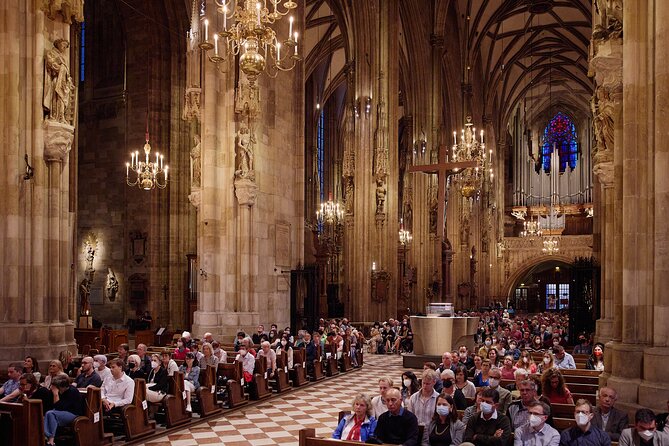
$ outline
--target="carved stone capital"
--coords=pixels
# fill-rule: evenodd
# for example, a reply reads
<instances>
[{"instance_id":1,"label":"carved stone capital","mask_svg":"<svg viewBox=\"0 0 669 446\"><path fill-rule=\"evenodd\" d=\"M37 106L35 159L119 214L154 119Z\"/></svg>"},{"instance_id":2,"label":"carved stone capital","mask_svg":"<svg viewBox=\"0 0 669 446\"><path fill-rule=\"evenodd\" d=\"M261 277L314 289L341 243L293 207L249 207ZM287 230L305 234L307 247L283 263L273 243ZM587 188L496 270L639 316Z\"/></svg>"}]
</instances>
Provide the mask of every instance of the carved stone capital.
<instances>
[{"instance_id":1,"label":"carved stone capital","mask_svg":"<svg viewBox=\"0 0 669 446\"><path fill-rule=\"evenodd\" d=\"M41 8L46 14L48 18L55 21L57 20L61 20L65 23L71 24L73 21L80 23L84 21L84 2L76 0L43 0Z\"/></svg>"},{"instance_id":2,"label":"carved stone capital","mask_svg":"<svg viewBox=\"0 0 669 446\"><path fill-rule=\"evenodd\" d=\"M602 87L606 89L609 95L616 93L622 92L622 38L612 38L605 40L593 40L593 54L589 63L589 74L593 76L598 87Z\"/></svg>"},{"instance_id":3,"label":"carved stone capital","mask_svg":"<svg viewBox=\"0 0 669 446\"><path fill-rule=\"evenodd\" d=\"M251 207L255 205L257 197L258 186L257 186L256 182L246 178L237 178L234 182L235 190L235 194L237 199L240 206L246 206Z\"/></svg>"},{"instance_id":4,"label":"carved stone capital","mask_svg":"<svg viewBox=\"0 0 669 446\"><path fill-rule=\"evenodd\" d=\"M71 149L74 137L74 126L64 123L51 120L44 120L44 159L48 162L63 162Z\"/></svg>"},{"instance_id":5,"label":"carved stone capital","mask_svg":"<svg viewBox=\"0 0 669 446\"><path fill-rule=\"evenodd\" d=\"M192 204L198 211L201 203L201 189L199 188L193 188L191 194L189 194L188 198L191 204Z\"/></svg>"},{"instance_id":6,"label":"carved stone capital","mask_svg":"<svg viewBox=\"0 0 669 446\"><path fill-rule=\"evenodd\" d=\"M593 168L593 174L596 175L600 182L605 188L609 188L613 187L614 183L614 166L613 161L602 161L598 162L595 162Z\"/></svg>"}]
</instances>

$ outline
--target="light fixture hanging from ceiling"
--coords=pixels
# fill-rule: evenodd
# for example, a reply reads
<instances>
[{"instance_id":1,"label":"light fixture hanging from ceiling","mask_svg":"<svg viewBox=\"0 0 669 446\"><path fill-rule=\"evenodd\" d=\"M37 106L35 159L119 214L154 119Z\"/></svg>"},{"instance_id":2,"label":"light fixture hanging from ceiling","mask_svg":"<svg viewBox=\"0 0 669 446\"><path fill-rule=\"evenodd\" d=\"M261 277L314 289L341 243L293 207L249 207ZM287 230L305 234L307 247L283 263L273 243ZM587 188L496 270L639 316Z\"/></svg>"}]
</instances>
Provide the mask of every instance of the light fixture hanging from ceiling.
<instances>
[{"instance_id":1,"label":"light fixture hanging from ceiling","mask_svg":"<svg viewBox=\"0 0 669 446\"><path fill-rule=\"evenodd\" d=\"M222 28L214 27L207 17L203 22L203 32L198 46L206 52L213 50L213 54L208 57L211 62L218 64L225 61L230 56L239 56L239 67L247 76L250 82L254 83L258 76L264 72L271 77L276 77L279 71L291 71L301 58L298 51L298 31L293 31L294 17L289 15L289 27L286 39L281 39L272 26L298 6L293 0L214 0L216 7L216 23Z\"/></svg>"}]
</instances>

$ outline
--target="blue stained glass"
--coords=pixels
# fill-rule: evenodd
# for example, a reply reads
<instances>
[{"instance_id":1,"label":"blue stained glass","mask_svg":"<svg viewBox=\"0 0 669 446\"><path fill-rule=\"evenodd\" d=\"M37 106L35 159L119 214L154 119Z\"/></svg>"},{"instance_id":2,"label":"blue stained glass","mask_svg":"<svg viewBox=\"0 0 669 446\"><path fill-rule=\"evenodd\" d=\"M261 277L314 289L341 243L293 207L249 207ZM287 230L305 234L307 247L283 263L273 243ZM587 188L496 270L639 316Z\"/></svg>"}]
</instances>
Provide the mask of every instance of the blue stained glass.
<instances>
[{"instance_id":1,"label":"blue stained glass","mask_svg":"<svg viewBox=\"0 0 669 446\"><path fill-rule=\"evenodd\" d=\"M549 122L544 131L542 149L542 157L541 162L544 172L550 173L551 169L551 155L554 149L558 150L559 158L559 172L564 173L568 165L573 172L577 164L578 158L578 146L576 128L570 118L561 112L558 112Z\"/></svg>"},{"instance_id":2,"label":"blue stained glass","mask_svg":"<svg viewBox=\"0 0 669 446\"><path fill-rule=\"evenodd\" d=\"M324 114L321 110L317 120L317 165L320 194L320 201L321 203L325 201L324 178L324 144L325 146L324 137ZM322 223L318 223L318 228L319 232L323 232Z\"/></svg>"}]
</instances>

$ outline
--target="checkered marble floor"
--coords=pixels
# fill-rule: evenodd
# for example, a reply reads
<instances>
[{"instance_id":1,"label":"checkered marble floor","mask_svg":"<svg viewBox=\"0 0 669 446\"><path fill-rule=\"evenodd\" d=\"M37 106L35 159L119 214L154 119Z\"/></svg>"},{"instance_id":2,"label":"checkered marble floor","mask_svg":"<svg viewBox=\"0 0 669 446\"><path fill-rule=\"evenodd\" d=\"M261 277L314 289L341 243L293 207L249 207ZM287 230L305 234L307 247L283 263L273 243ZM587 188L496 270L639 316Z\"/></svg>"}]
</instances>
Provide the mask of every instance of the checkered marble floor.
<instances>
[{"instance_id":1,"label":"checkered marble floor","mask_svg":"<svg viewBox=\"0 0 669 446\"><path fill-rule=\"evenodd\" d=\"M377 379L382 376L390 376L395 382L399 382L403 371L401 357L396 355L366 355L362 370L352 372L300 389L296 389L282 396L273 399L248 408L243 407L236 411L193 427L184 429L147 442L146 446L186 446L207 444L233 446L251 446L270 445L297 446L299 430L306 427L315 428L318 436L329 437L336 426L339 410L350 410L353 397L360 391L374 397L378 392Z\"/></svg>"}]
</instances>

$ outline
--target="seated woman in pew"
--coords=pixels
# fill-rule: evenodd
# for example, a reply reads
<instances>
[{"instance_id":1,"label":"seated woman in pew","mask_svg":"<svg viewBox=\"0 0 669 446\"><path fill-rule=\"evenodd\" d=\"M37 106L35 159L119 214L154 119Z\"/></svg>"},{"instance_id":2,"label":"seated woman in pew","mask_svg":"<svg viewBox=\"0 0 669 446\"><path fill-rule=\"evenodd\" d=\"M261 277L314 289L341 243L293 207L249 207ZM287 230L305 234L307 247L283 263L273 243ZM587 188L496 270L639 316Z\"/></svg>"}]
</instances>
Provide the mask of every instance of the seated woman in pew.
<instances>
[{"instance_id":1,"label":"seated woman in pew","mask_svg":"<svg viewBox=\"0 0 669 446\"><path fill-rule=\"evenodd\" d=\"M70 377L75 377L76 373L75 372L78 367L74 362L72 353L68 350L66 350L61 352L59 356L59 360L62 365L62 369L65 374Z\"/></svg>"},{"instance_id":2,"label":"seated woman in pew","mask_svg":"<svg viewBox=\"0 0 669 446\"><path fill-rule=\"evenodd\" d=\"M126 374L133 380L137 378L145 379L147 377L141 367L142 362L139 356L135 354L133 354L128 357L128 365L125 371Z\"/></svg>"},{"instance_id":3,"label":"seated woman in pew","mask_svg":"<svg viewBox=\"0 0 669 446\"><path fill-rule=\"evenodd\" d=\"M33 374L38 382L41 377L41 373L39 372L39 368L37 360L32 356L26 356L24 362L23 373L29 373Z\"/></svg>"},{"instance_id":4,"label":"seated woman in pew","mask_svg":"<svg viewBox=\"0 0 669 446\"><path fill-rule=\"evenodd\" d=\"M477 374L474 378L473 382L476 387L483 387L489 385L489 377L488 375L491 368L491 362L487 359L483 359L481 365L481 373Z\"/></svg>"},{"instance_id":5,"label":"seated woman in pew","mask_svg":"<svg viewBox=\"0 0 669 446\"><path fill-rule=\"evenodd\" d=\"M84 397L76 388L70 385L69 380L67 376L58 376L53 378L51 388L53 395L54 408L46 413L44 417L44 431L48 445L54 445L54 439L58 426L66 426L71 424L75 418L84 414Z\"/></svg>"},{"instance_id":6,"label":"seated woman in pew","mask_svg":"<svg viewBox=\"0 0 669 446\"><path fill-rule=\"evenodd\" d=\"M200 386L199 380L200 368L195 361L194 353L190 352L186 354L185 363L179 367L179 371L184 374L184 385L186 392L187 408L185 409L189 412L192 412L191 403L191 394L197 390Z\"/></svg>"},{"instance_id":7,"label":"seated woman in pew","mask_svg":"<svg viewBox=\"0 0 669 446\"><path fill-rule=\"evenodd\" d=\"M170 351L163 351L161 354L161 362L163 367L167 372L168 376L173 376L174 372L179 370L179 366L176 363L171 357Z\"/></svg>"},{"instance_id":8,"label":"seated woman in pew","mask_svg":"<svg viewBox=\"0 0 669 446\"><path fill-rule=\"evenodd\" d=\"M476 394L476 388L472 382L467 379L468 376L466 367L462 364L458 364L456 367L455 376L455 385L456 389L460 390L466 398L475 398Z\"/></svg>"},{"instance_id":9,"label":"seated woman in pew","mask_svg":"<svg viewBox=\"0 0 669 446\"><path fill-rule=\"evenodd\" d=\"M182 337L177 342L177 346L173 353L173 359L178 360L185 360L186 356L190 351L190 349L186 347L186 343L187 341L186 339Z\"/></svg>"},{"instance_id":10,"label":"seated woman in pew","mask_svg":"<svg viewBox=\"0 0 669 446\"><path fill-rule=\"evenodd\" d=\"M586 369L591 370L604 371L604 359L603 355L604 349L604 345L601 343L596 343L593 348L591 356L588 359L586 363Z\"/></svg>"},{"instance_id":11,"label":"seated woman in pew","mask_svg":"<svg viewBox=\"0 0 669 446\"><path fill-rule=\"evenodd\" d=\"M542 396L547 397L551 404L574 404L573 398L565 383L563 376L557 369L551 368L544 372L541 379L542 385Z\"/></svg>"},{"instance_id":12,"label":"seated woman in pew","mask_svg":"<svg viewBox=\"0 0 669 446\"><path fill-rule=\"evenodd\" d=\"M48 369L48 373L42 385L44 387L48 389L51 387L52 380L57 376L61 375L67 377L68 375L64 373L63 368L61 361L57 360L52 360L49 364Z\"/></svg>"},{"instance_id":13,"label":"seated woman in pew","mask_svg":"<svg viewBox=\"0 0 669 446\"><path fill-rule=\"evenodd\" d=\"M456 446L461 445L466 426L458 417L458 413L453 398L449 395L442 393L437 399L435 408L435 412L431 421L427 428L429 441L429 445L434 446Z\"/></svg>"},{"instance_id":14,"label":"seated woman in pew","mask_svg":"<svg viewBox=\"0 0 669 446\"><path fill-rule=\"evenodd\" d=\"M219 358L214 354L214 350L211 343L205 342L202 345L202 357L199 361L199 366L202 368L209 366L217 367L219 362Z\"/></svg>"},{"instance_id":15,"label":"seated woman in pew","mask_svg":"<svg viewBox=\"0 0 669 446\"><path fill-rule=\"evenodd\" d=\"M285 351L287 355L287 365L289 369L292 369L294 364L293 357L293 351L291 342L289 340L289 336L284 334L278 345L276 349L276 353L277 357L281 355L281 353Z\"/></svg>"},{"instance_id":16,"label":"seated woman in pew","mask_svg":"<svg viewBox=\"0 0 669 446\"><path fill-rule=\"evenodd\" d=\"M376 427L377 421L372 414L372 406L370 398L367 395L360 393L354 399L352 406L352 414L344 416L333 433L331 438L342 440L364 442L373 435Z\"/></svg>"},{"instance_id":17,"label":"seated woman in pew","mask_svg":"<svg viewBox=\"0 0 669 446\"><path fill-rule=\"evenodd\" d=\"M156 353L151 356L151 365L152 369L147 378L146 384L147 388L146 393L146 397L149 402L156 403L162 401L169 390L169 384L167 370L163 367L159 357Z\"/></svg>"},{"instance_id":18,"label":"seated woman in pew","mask_svg":"<svg viewBox=\"0 0 669 446\"><path fill-rule=\"evenodd\" d=\"M500 369L501 371L501 375L502 379L507 380L511 380L515 379L515 375L516 368L513 363L513 357L510 355L505 356L503 361L503 365Z\"/></svg>"},{"instance_id":19,"label":"seated woman in pew","mask_svg":"<svg viewBox=\"0 0 669 446\"><path fill-rule=\"evenodd\" d=\"M549 370L553 368L558 368L555 366L555 362L553 354L549 351L545 351L543 357L542 361L539 365L537 370L539 374L542 374L548 370Z\"/></svg>"},{"instance_id":20,"label":"seated woman in pew","mask_svg":"<svg viewBox=\"0 0 669 446\"><path fill-rule=\"evenodd\" d=\"M415 374L411 371L406 371L401 375L402 380L401 395L403 405L406 407L408 403L409 398L415 393L419 391L421 387Z\"/></svg>"},{"instance_id":21,"label":"seated woman in pew","mask_svg":"<svg viewBox=\"0 0 669 446\"><path fill-rule=\"evenodd\" d=\"M516 364L516 368L522 368L526 370L531 374L537 373L537 365L533 359L531 355L527 350L523 349L520 354L519 360Z\"/></svg>"}]
</instances>

